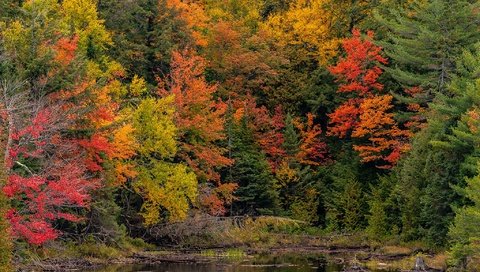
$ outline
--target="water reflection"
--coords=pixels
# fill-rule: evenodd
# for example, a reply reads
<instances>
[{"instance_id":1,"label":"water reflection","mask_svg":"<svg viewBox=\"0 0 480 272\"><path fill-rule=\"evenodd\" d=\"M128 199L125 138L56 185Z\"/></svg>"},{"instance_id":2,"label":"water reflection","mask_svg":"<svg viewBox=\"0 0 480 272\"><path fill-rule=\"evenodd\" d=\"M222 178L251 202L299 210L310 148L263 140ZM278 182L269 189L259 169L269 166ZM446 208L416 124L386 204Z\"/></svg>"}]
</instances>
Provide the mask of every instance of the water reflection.
<instances>
[{"instance_id":1,"label":"water reflection","mask_svg":"<svg viewBox=\"0 0 480 272\"><path fill-rule=\"evenodd\" d=\"M293 252L285 253L274 254L269 253L253 256L246 256L233 258L217 257L212 257L208 263L201 264L175 263L164 263L152 265L119 265L111 266L95 271L98 272L217 272L215 271L224 272L333 272L342 271L344 265L335 264L333 260L343 260L344 258L336 258L328 255ZM351 257L344 256L346 260Z\"/></svg>"},{"instance_id":2,"label":"water reflection","mask_svg":"<svg viewBox=\"0 0 480 272\"><path fill-rule=\"evenodd\" d=\"M140 265L112 266L95 271L98 272L213 272L217 271L222 272L334 272L342 270L342 266L331 264L318 264L316 265L312 263L307 265L303 264L289 264L273 265L237 264L184 264L164 263L166 264L148 265Z\"/></svg>"}]
</instances>

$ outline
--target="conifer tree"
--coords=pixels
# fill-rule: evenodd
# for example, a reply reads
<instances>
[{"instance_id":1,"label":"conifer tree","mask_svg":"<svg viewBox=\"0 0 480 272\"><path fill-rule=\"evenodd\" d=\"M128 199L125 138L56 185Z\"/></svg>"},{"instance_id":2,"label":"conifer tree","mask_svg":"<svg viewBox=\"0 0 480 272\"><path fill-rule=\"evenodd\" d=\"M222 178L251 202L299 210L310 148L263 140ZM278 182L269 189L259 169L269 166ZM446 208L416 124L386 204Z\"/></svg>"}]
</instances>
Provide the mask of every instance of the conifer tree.
<instances>
[{"instance_id":1,"label":"conifer tree","mask_svg":"<svg viewBox=\"0 0 480 272\"><path fill-rule=\"evenodd\" d=\"M431 106L431 110L428 116L428 122L425 128L417 134L413 141L411 152L401 160L400 165L396 169L399 190L396 190L400 200L400 207L402 214L402 235L407 240L423 238L427 241L436 245L441 245L445 242L449 224L453 220L454 213L450 206L455 203L459 204L463 201L450 186L462 186L464 176L472 177L476 171L474 165L478 159L478 142L474 127L479 104L478 85L478 78L479 48L475 50L466 50L457 62L457 72L459 76L454 77L447 90L445 95L440 94Z\"/></svg>"},{"instance_id":2,"label":"conifer tree","mask_svg":"<svg viewBox=\"0 0 480 272\"><path fill-rule=\"evenodd\" d=\"M470 271L480 264L480 249L479 245L480 241L480 230L478 227L480 224L480 174L467 180L467 186L464 191L465 196L471 201L471 205L468 205L462 208L457 208L454 221L450 228L448 233L452 243L452 246L450 250L450 261L453 266ZM477 171L480 172L480 164L479 166Z\"/></svg>"},{"instance_id":3,"label":"conifer tree","mask_svg":"<svg viewBox=\"0 0 480 272\"><path fill-rule=\"evenodd\" d=\"M363 187L359 181L360 171L360 162L355 158L352 162L353 152L349 151L341 157L339 157L337 162L331 167L329 175L330 182L327 183L329 189L325 200L327 228L332 231L354 231L362 228L365 224L366 200Z\"/></svg>"},{"instance_id":4,"label":"conifer tree","mask_svg":"<svg viewBox=\"0 0 480 272\"><path fill-rule=\"evenodd\" d=\"M448 84L455 75L456 60L461 54L463 49L467 49L480 39L478 28L480 24L480 15L476 10L478 6L478 1L458 0L429 0L425 2L419 1L415 2L412 9L406 9L400 6L389 14L377 15L377 19L390 31L387 40L381 43L392 63L386 70L405 90L414 87L420 87L423 91L422 95L417 97L420 103L431 102L437 93L446 93Z\"/></svg>"},{"instance_id":5,"label":"conifer tree","mask_svg":"<svg viewBox=\"0 0 480 272\"><path fill-rule=\"evenodd\" d=\"M112 31L112 35L114 44L110 51L111 55L117 60L127 69L129 76L137 75L143 78L150 84L155 85L156 81L156 76L165 75L169 72L169 65L171 57L171 52L176 49L182 49L189 45L193 42L189 31L185 23L178 18L178 11L168 5L166 0L138 0L134 1L124 0L101 0L98 5L99 11L105 20L105 24L108 30Z\"/></svg>"},{"instance_id":6,"label":"conifer tree","mask_svg":"<svg viewBox=\"0 0 480 272\"><path fill-rule=\"evenodd\" d=\"M284 138L283 149L284 149L286 154L292 157L296 155L299 151L300 141L299 136L295 129L292 116L288 114L285 120Z\"/></svg>"},{"instance_id":7,"label":"conifer tree","mask_svg":"<svg viewBox=\"0 0 480 272\"><path fill-rule=\"evenodd\" d=\"M232 182L238 183L239 187L235 194L238 198L234 205L235 213L258 214L277 214L279 205L278 194L275 189L274 182L274 176L271 174L268 163L264 155L254 141L253 134L247 123L247 117L243 116L234 127L234 131L232 147L232 157L235 162L231 169Z\"/></svg>"},{"instance_id":8,"label":"conifer tree","mask_svg":"<svg viewBox=\"0 0 480 272\"><path fill-rule=\"evenodd\" d=\"M394 230L398 229L397 225L399 220L398 216L399 212L396 208L395 204L391 197L391 193L395 184L395 175L393 174L379 177L379 183L371 186L371 194L368 202L369 206L368 224L366 231L371 239L374 241L382 241L389 235L393 234Z\"/></svg>"}]
</instances>

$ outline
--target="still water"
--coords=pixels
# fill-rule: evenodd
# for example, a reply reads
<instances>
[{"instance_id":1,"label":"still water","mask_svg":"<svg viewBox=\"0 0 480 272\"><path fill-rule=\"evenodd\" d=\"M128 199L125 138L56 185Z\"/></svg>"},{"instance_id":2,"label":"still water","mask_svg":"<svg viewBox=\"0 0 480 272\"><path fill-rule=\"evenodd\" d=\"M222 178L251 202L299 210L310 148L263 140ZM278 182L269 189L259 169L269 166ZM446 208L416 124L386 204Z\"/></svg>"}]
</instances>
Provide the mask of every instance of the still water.
<instances>
[{"instance_id":1,"label":"still water","mask_svg":"<svg viewBox=\"0 0 480 272\"><path fill-rule=\"evenodd\" d=\"M343 265L327 264L322 264L318 265L312 264L308 265L296 264L268 265L229 264L173 264L146 265L113 266L95 271L96 272L212 272L216 271L223 272L331 272L342 271Z\"/></svg>"},{"instance_id":2,"label":"still water","mask_svg":"<svg viewBox=\"0 0 480 272\"><path fill-rule=\"evenodd\" d=\"M217 259L213 258L210 262L201 264L187 263L164 263L152 265L120 265L105 267L94 272L213 272L217 271L222 272L335 272L343 270L345 264L339 264L337 260L346 260L350 257L343 256L341 258L323 255L314 255L298 253L291 254L250 256L233 260Z\"/></svg>"}]
</instances>

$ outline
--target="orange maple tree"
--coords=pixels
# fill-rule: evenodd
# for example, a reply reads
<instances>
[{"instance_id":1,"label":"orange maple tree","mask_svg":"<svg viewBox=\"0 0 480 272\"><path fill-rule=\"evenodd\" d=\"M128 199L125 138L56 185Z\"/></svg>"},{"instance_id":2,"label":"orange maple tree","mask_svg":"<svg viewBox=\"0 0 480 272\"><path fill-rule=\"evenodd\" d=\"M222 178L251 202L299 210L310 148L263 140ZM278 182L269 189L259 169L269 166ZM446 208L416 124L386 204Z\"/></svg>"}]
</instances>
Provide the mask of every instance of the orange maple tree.
<instances>
[{"instance_id":1,"label":"orange maple tree","mask_svg":"<svg viewBox=\"0 0 480 272\"><path fill-rule=\"evenodd\" d=\"M299 151L296 157L299 162L303 164L310 165L319 165L327 160L327 156L328 150L326 143L321 140L322 130L320 125L314 123L315 116L308 112L306 122L295 121L295 125L300 133L300 142Z\"/></svg>"},{"instance_id":2,"label":"orange maple tree","mask_svg":"<svg viewBox=\"0 0 480 272\"><path fill-rule=\"evenodd\" d=\"M329 68L330 72L337 77L339 84L338 93L348 93L348 99L329 115L330 123L328 134L342 138L350 137L358 140L354 147L364 162L376 162L378 168L389 168L396 163L402 153L409 149L408 139L410 135L409 131L401 129L394 118L392 101L393 97L388 94L384 94L384 85L377 81L383 72L379 65L388 63L387 59L381 56L382 48L377 46L371 41L374 35L371 31L367 33L367 38L362 38L360 31L355 29L352 37L344 40L342 46L346 54L345 58L341 58L335 66Z\"/></svg>"},{"instance_id":3,"label":"orange maple tree","mask_svg":"<svg viewBox=\"0 0 480 272\"><path fill-rule=\"evenodd\" d=\"M179 19L183 20L190 29L194 38L196 45L204 47L208 44L208 42L204 35L205 29L207 29L209 18L205 12L205 8L201 2L192 0L167 0L166 3L167 7L174 9L177 11Z\"/></svg>"},{"instance_id":4,"label":"orange maple tree","mask_svg":"<svg viewBox=\"0 0 480 272\"><path fill-rule=\"evenodd\" d=\"M225 212L224 205L231 202L233 191L237 186L221 184L220 177L218 170L223 167L230 165L233 161L225 156L226 150L217 143L225 138L224 119L227 107L223 101L213 98L217 90L217 85L208 83L203 74L205 70L205 60L190 51L172 52L171 71L169 79L159 80L159 94L162 96L175 95L175 119L179 132L180 149L177 155L190 166L200 180L210 182L214 187L203 185L207 188L201 188L201 203L205 204L211 214L221 214Z\"/></svg>"}]
</instances>

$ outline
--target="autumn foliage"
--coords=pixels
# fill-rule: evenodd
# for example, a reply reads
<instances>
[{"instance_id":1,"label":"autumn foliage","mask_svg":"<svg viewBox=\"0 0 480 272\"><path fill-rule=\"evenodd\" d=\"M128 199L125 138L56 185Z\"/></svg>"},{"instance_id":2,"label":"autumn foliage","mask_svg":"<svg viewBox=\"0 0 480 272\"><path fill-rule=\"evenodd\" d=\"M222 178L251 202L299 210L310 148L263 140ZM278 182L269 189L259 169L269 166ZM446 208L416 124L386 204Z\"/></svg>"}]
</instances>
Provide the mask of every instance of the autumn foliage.
<instances>
[{"instance_id":1,"label":"autumn foliage","mask_svg":"<svg viewBox=\"0 0 480 272\"><path fill-rule=\"evenodd\" d=\"M177 243L184 245L207 238L225 237L221 232L198 234L190 222L228 222L214 217L243 217L271 216L295 219L295 234L320 228L324 233L367 233L373 240L417 241L443 248L456 208L470 204L463 195L465 176L472 177L478 173L479 85L480 50L477 11L474 1L409 0L399 1L287 0L67 0L34 0L26 1L0 1L0 209L0 232L12 232L0 239L0 267L11 262L8 252L17 251L21 262L30 243L35 253L52 253L45 247L97 242L121 252L141 246L134 237L158 244ZM269 223L267 232L285 230ZM459 24L445 33L443 25ZM176 233L161 233L172 226ZM378 34L363 30L374 26Z\"/></svg>"},{"instance_id":2,"label":"autumn foliage","mask_svg":"<svg viewBox=\"0 0 480 272\"><path fill-rule=\"evenodd\" d=\"M224 102L214 97L218 85L208 83L203 75L206 63L204 59L190 51L172 52L172 70L169 79L159 81L159 95L164 96L173 95L175 108L175 123L179 131L178 135L180 144L178 155L182 160L186 161L200 179L211 183L215 188L202 190L205 194L200 196L201 202L205 204L212 214L221 214L225 212L223 205L229 203L235 186L222 185L218 169L230 165L233 161L225 156L226 150L217 144L225 138L224 118L227 106Z\"/></svg>"},{"instance_id":3,"label":"autumn foliage","mask_svg":"<svg viewBox=\"0 0 480 272\"><path fill-rule=\"evenodd\" d=\"M377 167L389 168L399 159L400 155L409 148L408 139L410 135L408 131L400 129L395 119L392 110L393 96L384 93L384 86L377 81L383 72L379 65L387 65L387 59L381 56L381 48L373 44L373 32L367 32L367 38L362 38L359 30L354 30L352 38L345 39L342 46L345 51L346 56L339 60L337 64L329 69L332 74L336 76L339 83L338 93L345 93L349 98L329 115L330 119L329 134L343 138L350 137L358 140L354 147L364 162L377 162Z\"/></svg>"},{"instance_id":4,"label":"autumn foliage","mask_svg":"<svg viewBox=\"0 0 480 272\"><path fill-rule=\"evenodd\" d=\"M30 243L39 245L56 238L59 233L53 226L53 222L60 219L77 222L82 219L70 211L76 207L87 207L90 200L90 192L100 186L99 179L89 178L87 172L89 160L84 157L86 149L77 141L63 138L60 133L62 123L51 109L41 109L36 113L32 114L29 124L23 127L14 128L6 161L10 174L3 190L8 197L17 201L22 201L22 205L16 208L11 209L8 215L15 235L24 238ZM37 161L38 165L33 168L25 164L32 161Z\"/></svg>"}]
</instances>

